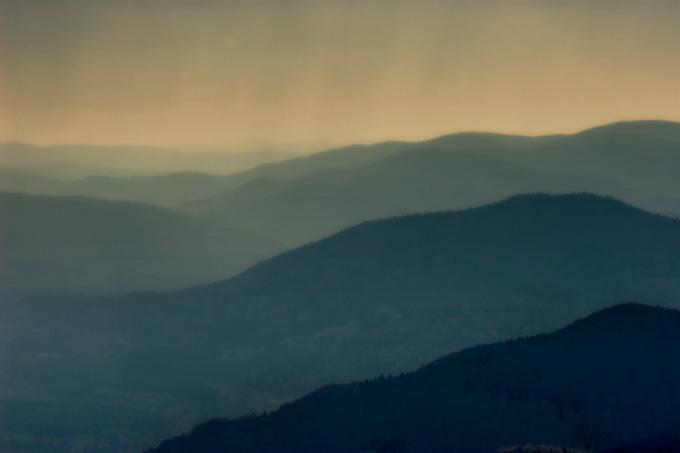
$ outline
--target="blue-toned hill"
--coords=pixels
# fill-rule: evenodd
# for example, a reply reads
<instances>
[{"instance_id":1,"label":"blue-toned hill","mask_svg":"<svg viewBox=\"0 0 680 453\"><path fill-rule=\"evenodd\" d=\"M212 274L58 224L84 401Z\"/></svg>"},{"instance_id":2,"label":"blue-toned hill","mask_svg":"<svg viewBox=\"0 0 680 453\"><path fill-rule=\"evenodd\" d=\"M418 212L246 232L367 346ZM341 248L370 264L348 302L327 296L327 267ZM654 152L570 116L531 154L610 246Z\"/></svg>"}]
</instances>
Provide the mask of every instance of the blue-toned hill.
<instances>
[{"instance_id":1,"label":"blue-toned hill","mask_svg":"<svg viewBox=\"0 0 680 453\"><path fill-rule=\"evenodd\" d=\"M616 200L583 194L556 196L535 194L515 197L495 204L469 210L409 216L369 222L270 259L233 278L176 292L135 294L123 297L91 299L59 294L4 304L0 335L4 335L8 362L0 371L14 397L7 411L15 433L31 431L37 413L65 443L93 439L91 421L102 419L117 435L107 444L111 451L147 446L215 415L229 416L272 409L323 384L411 370L446 353L482 343L551 331L598 309L631 300L680 308L680 221L641 211Z\"/></svg>"},{"instance_id":2,"label":"blue-toned hill","mask_svg":"<svg viewBox=\"0 0 680 453\"><path fill-rule=\"evenodd\" d=\"M367 451L414 452L489 452L504 446L530 443L560 445L594 452L613 445L629 447L603 451L652 451L631 448L635 446L669 445L675 436L655 436L644 442L630 441L680 428L680 392L676 384L680 378L680 311L634 304L624 304L600 311L555 333L471 348L444 357L412 373L351 384L326 386L271 413L232 420L216 419L198 426L188 434L162 443L153 453L212 452L234 451L243 452L356 452Z\"/></svg>"},{"instance_id":3,"label":"blue-toned hill","mask_svg":"<svg viewBox=\"0 0 680 453\"><path fill-rule=\"evenodd\" d=\"M244 268L281 251L282 247L272 242L230 226L223 220L203 219L142 203L114 202L90 198L39 196L0 192L0 291L10 289L35 290L67 290L100 293L120 293L138 290L176 289L235 275Z\"/></svg>"}]
</instances>

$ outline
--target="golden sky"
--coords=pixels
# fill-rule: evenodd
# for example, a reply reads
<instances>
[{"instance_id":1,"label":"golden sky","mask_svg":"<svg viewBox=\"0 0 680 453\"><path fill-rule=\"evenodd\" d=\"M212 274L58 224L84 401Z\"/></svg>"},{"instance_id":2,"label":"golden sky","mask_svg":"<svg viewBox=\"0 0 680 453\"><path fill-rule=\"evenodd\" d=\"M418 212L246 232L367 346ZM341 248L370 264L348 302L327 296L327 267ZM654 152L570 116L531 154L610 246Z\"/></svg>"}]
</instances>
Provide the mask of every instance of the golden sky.
<instances>
[{"instance_id":1,"label":"golden sky","mask_svg":"<svg viewBox=\"0 0 680 453\"><path fill-rule=\"evenodd\" d=\"M416 140L466 130L530 134L569 132L617 120L658 119L680 121L680 1L674 0L413 0L181 0L0 0L0 141L17 140L40 144L74 143L174 146L237 145L321 141L337 144L391 140Z\"/></svg>"}]
</instances>

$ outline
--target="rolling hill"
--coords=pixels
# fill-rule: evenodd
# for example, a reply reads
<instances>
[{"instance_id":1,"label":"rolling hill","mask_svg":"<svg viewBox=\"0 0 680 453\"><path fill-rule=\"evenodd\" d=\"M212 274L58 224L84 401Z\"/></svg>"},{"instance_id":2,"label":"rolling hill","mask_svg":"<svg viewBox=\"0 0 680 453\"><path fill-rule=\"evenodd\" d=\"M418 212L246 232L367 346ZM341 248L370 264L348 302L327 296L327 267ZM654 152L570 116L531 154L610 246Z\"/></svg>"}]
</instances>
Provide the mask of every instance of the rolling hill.
<instances>
[{"instance_id":1,"label":"rolling hill","mask_svg":"<svg viewBox=\"0 0 680 453\"><path fill-rule=\"evenodd\" d=\"M74 440L86 443L98 428L89 421L100 420L108 427L100 451L128 450L152 444L212 416L269 410L322 384L410 370L453 350L488 342L549 331L601 307L634 300L680 308L680 221L644 212L612 199L583 195L528 195L470 210L419 215L369 222L268 260L231 279L174 292L136 294L122 297L93 299L55 293L35 298L6 299L3 308L7 365L1 378L13 395L4 400L15 433L30 433L38 413L55 437L44 437L67 450ZM5 439L5 450L27 448L17 438Z\"/></svg>"},{"instance_id":2,"label":"rolling hill","mask_svg":"<svg viewBox=\"0 0 680 453\"><path fill-rule=\"evenodd\" d=\"M48 290L65 290L95 292L126 292L134 290L176 289L231 276L260 260L281 251L281 247L272 242L238 230L219 220L204 220L149 205L71 197L50 197L0 192L0 286L6 289Z\"/></svg>"},{"instance_id":3,"label":"rolling hill","mask_svg":"<svg viewBox=\"0 0 680 453\"><path fill-rule=\"evenodd\" d=\"M593 451L680 428L680 393L676 385L680 375L680 311L634 304L624 304L600 311L555 333L471 348L443 357L411 373L343 385L328 385L271 413L232 420L216 419L197 426L188 434L167 441L147 453L218 452L228 451L251 452L348 452L373 451L410 452L490 452L504 446L536 442ZM654 441L669 444L670 435Z\"/></svg>"},{"instance_id":4,"label":"rolling hill","mask_svg":"<svg viewBox=\"0 0 680 453\"><path fill-rule=\"evenodd\" d=\"M541 186L542 176L525 170L520 167L485 156L447 150L419 150L399 154L359 168L314 173L291 181L279 181L274 185L271 180L255 180L225 195L211 198L203 202L190 203L191 207L181 209L196 214L220 216L248 230L293 246L320 239L337 231L365 221L412 213L462 208L488 203Z\"/></svg>"},{"instance_id":5,"label":"rolling hill","mask_svg":"<svg viewBox=\"0 0 680 453\"><path fill-rule=\"evenodd\" d=\"M0 189L34 194L87 196L111 200L144 202L177 209L193 214L225 217L231 224L294 246L317 240L358 223L379 218L438 210L462 209L496 201L518 193L537 192L564 193L584 191L617 198L647 210L673 216L680 216L680 177L680 124L661 121L636 121L610 124L571 135L528 137L486 133L458 133L420 142L392 142L344 147L280 162L272 162L234 174L224 176L196 173L197 166L174 165L172 174L117 177L107 174L67 181L55 181L44 177L54 173L19 174L6 172L0 179ZM164 159L160 150L143 150L147 166ZM219 164L201 166L203 170L217 172ZM166 160L173 162L177 156L170 152ZM124 155L132 150L117 150Z\"/></svg>"},{"instance_id":6,"label":"rolling hill","mask_svg":"<svg viewBox=\"0 0 680 453\"><path fill-rule=\"evenodd\" d=\"M292 246L319 239L360 222L399 215L433 211L459 209L482 205L519 193L536 192L558 193L589 192L617 198L647 210L673 216L680 215L680 124L657 121L612 124L570 136L518 137L489 134L457 134L407 146L403 145L377 160L358 166L320 170L272 184L273 172L260 181L253 179L237 189L180 205L180 209L193 214L222 216L236 225ZM296 162L292 161L267 167L274 169ZM259 173L257 169L248 173L252 178Z\"/></svg>"},{"instance_id":7,"label":"rolling hill","mask_svg":"<svg viewBox=\"0 0 680 453\"><path fill-rule=\"evenodd\" d=\"M67 145L39 146L18 142L0 143L0 172L29 174L52 177L58 179L71 180L91 176L117 176L182 172L206 172L216 174L233 174L267 163L290 159L306 152L269 149L254 149L250 151L233 152L227 149L194 149L182 150L170 148L135 146L123 146Z\"/></svg>"},{"instance_id":8,"label":"rolling hill","mask_svg":"<svg viewBox=\"0 0 680 453\"><path fill-rule=\"evenodd\" d=\"M93 197L116 201L137 201L169 207L231 191L250 181L265 178L287 179L329 169L359 166L398 152L410 143L389 142L368 146L350 146L302 157L284 158L293 154L281 152L229 154L181 153L176 151L151 148L118 148L75 146L63 146L42 148L21 143L0 144L0 190L40 195ZM141 174L141 169L147 169L147 174Z\"/></svg>"}]
</instances>

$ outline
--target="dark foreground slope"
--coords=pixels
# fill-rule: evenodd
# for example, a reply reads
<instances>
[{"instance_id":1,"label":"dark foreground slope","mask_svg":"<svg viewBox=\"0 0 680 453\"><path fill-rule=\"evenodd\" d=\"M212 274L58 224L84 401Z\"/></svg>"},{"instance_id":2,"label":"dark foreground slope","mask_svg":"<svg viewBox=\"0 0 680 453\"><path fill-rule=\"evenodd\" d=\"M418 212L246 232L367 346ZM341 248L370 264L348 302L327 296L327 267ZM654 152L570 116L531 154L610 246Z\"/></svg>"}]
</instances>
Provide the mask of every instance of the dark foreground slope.
<instances>
[{"instance_id":1,"label":"dark foreground slope","mask_svg":"<svg viewBox=\"0 0 680 453\"><path fill-rule=\"evenodd\" d=\"M617 444L611 447L605 449L600 453L670 453L680 451L680 429L673 432L665 432L633 441L623 442Z\"/></svg>"},{"instance_id":2,"label":"dark foreground slope","mask_svg":"<svg viewBox=\"0 0 680 453\"><path fill-rule=\"evenodd\" d=\"M680 428L680 387L680 311L624 303L604 310L552 334L467 349L440 359L410 374L345 385L326 386L269 414L232 420L213 420L198 426L190 434L167 441L149 452L162 453L235 451L242 452L305 452L398 451L405 452L492 451L500 447L531 442L583 448L590 451L616 443Z\"/></svg>"},{"instance_id":3,"label":"dark foreground slope","mask_svg":"<svg viewBox=\"0 0 680 453\"><path fill-rule=\"evenodd\" d=\"M18 451L31 432L40 439L58 439L65 452L76 439L93 449L93 438L112 451L148 446L207 418L272 409L323 384L413 369L445 353L486 342L549 331L600 308L631 299L680 308L680 221L643 212L614 200L587 195L552 196L530 195L467 211L420 215L367 223L260 264L229 280L171 293L148 293L108 299L78 299L65 294L5 304L3 330L7 362L0 370L9 396L3 400L16 435L5 439ZM45 424L35 429L36 416Z\"/></svg>"},{"instance_id":4,"label":"dark foreground slope","mask_svg":"<svg viewBox=\"0 0 680 453\"><path fill-rule=\"evenodd\" d=\"M167 441L149 452L161 453L237 451L242 452L329 452L376 451L427 452L446 451L487 452L505 446L532 442L582 448L591 451L617 443L680 428L680 387L680 311L633 304L624 304L600 311L553 334L476 347L446 356L410 374L358 383L326 386L270 414L233 420L213 420L198 426L190 434Z\"/></svg>"},{"instance_id":5,"label":"dark foreground slope","mask_svg":"<svg viewBox=\"0 0 680 453\"><path fill-rule=\"evenodd\" d=\"M88 198L35 196L0 192L0 288L40 290L50 289L104 292L122 292L144 289L175 289L231 276L260 260L282 250L275 244L229 226L223 221L205 220L149 205L134 203L110 202Z\"/></svg>"}]
</instances>

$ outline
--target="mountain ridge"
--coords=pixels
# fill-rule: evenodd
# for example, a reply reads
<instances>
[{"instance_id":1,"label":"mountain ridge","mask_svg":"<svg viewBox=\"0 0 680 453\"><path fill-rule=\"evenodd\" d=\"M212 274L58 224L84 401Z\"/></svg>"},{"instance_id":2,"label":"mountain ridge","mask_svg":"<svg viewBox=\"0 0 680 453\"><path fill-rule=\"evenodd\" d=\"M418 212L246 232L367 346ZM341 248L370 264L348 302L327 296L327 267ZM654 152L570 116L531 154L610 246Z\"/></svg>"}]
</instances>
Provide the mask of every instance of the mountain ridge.
<instances>
[{"instance_id":1,"label":"mountain ridge","mask_svg":"<svg viewBox=\"0 0 680 453\"><path fill-rule=\"evenodd\" d=\"M469 348L440 358L414 371L398 376L341 384L326 385L270 413L231 420L215 419L197 426L187 434L165 441L147 453L236 450L241 451L399 451L493 451L507 445L539 442L591 450L655 434L675 426L680 419L672 410L673 401L680 401L680 392L658 396L653 392L669 391L680 374L678 363L680 339L680 311L631 303L606 308L552 333ZM637 419L638 426L632 429L623 417L608 418L608 413L621 407L648 411ZM600 394L598 385L592 385L592 372L613 388ZM654 379L655 389L641 387L660 371L666 375ZM636 328L624 333L617 325L622 321ZM633 375L620 372L627 368L635 368ZM570 366L581 361L588 369ZM667 346L662 352L654 349L665 342ZM643 396L632 395L627 384ZM562 386L565 380L573 380L571 387ZM567 363L561 363L559 357L568 357Z\"/></svg>"},{"instance_id":2,"label":"mountain ridge","mask_svg":"<svg viewBox=\"0 0 680 453\"><path fill-rule=\"evenodd\" d=\"M680 168L680 125L676 123L661 124L672 132L665 134L644 131L658 124L617 123L608 128L590 130L589 134L538 138L510 137L514 144L498 144L498 140L509 140L504 136L496 136L490 143L486 134L478 146L472 146L467 132L404 147L378 160L358 167L329 169L282 180L265 192L250 191L243 185L238 192L231 191L179 205L178 209L191 213L221 216L245 228L293 246L324 237L348 226L375 218L438 210L454 210L487 204L518 193L537 192L564 193L583 191L618 198L647 210L669 215L680 216L680 190L676 175Z\"/></svg>"},{"instance_id":3,"label":"mountain ridge","mask_svg":"<svg viewBox=\"0 0 680 453\"><path fill-rule=\"evenodd\" d=\"M276 163L268 163L255 168L215 179L204 174L202 178L205 182L197 186L196 181L180 181L176 174L169 183L166 176L158 175L152 178L142 177L130 180L107 179L46 184L31 188L31 181L7 182L3 188L8 191L18 188L25 192L58 195L86 195L117 200L133 200L153 203L168 207L187 209L186 204L229 193L252 180L266 178L278 179L293 184L292 180L323 171L330 170L347 172L401 153L421 149L446 149L453 153L465 151L505 161L517 157L528 170L534 170L532 152L544 151L553 146L568 152L570 147L579 146L579 140L592 141L592 136L613 136L626 137L638 136L650 141L661 138L672 139L671 148L677 150L680 133L678 123L658 121L632 121L615 123L588 129L572 135L554 135L530 137L478 132L460 132L418 142L383 142L370 145L350 145ZM624 191L614 183L621 182L621 175L617 174L616 179L603 185L590 182L586 185L560 183L554 190L569 191L578 190L597 191L602 195L611 195L620 198L624 195L649 210L680 213L680 201L674 201L666 194L658 192L658 186L646 187L643 194L637 194L638 203L629 189ZM547 160L538 169L554 178L560 166ZM519 186L513 193L551 189L551 185L544 182L532 187ZM571 178L579 178L579 166L569 169ZM467 205L479 205L493 200L487 199L471 200ZM445 209L456 209L464 206L454 200ZM670 132L660 134L644 130L664 128ZM649 201L651 196L659 196L663 203L657 201L658 207ZM501 199L513 194L506 192L496 195L496 199ZM627 172L634 177L637 166L633 165ZM133 193L128 185L133 182L137 187ZM331 233L349 224L345 224L326 233ZM161 189L169 193L165 195L160 194ZM178 185L187 186L180 191ZM427 209L418 207L416 211L422 211ZM394 214L409 213L403 210ZM637 179L648 178L644 175ZM361 220L370 220L364 216Z\"/></svg>"},{"instance_id":4,"label":"mountain ridge","mask_svg":"<svg viewBox=\"0 0 680 453\"><path fill-rule=\"evenodd\" d=\"M147 204L136 202L117 202L77 196L61 197L28 195L19 193L0 192L0 208L4 216L0 220L0 247L3 251L0 269L5 278L0 278L0 286L17 289L63 289L90 291L119 292L144 289L179 288L235 273L250 265L279 251L281 247L272 242L230 226L222 220L206 220Z\"/></svg>"},{"instance_id":5,"label":"mountain ridge","mask_svg":"<svg viewBox=\"0 0 680 453\"><path fill-rule=\"evenodd\" d=\"M77 299L65 293L1 300L3 315L0 337L9 339L0 378L17 397L13 401L1 400L14 433L30 432L36 413L71 436L44 438L68 446L76 439L86 445L96 428L91 422L106 413L106 428L115 434L106 444L110 451L141 449L217 414L230 415L272 409L327 382L349 381L367 376L413 369L443 354L477 344L554 330L599 308L631 300L680 308L680 221L648 213L619 202L593 195L534 195L460 212L417 215L365 223L332 237L283 254L224 281L184 290ZM502 446L544 441L536 437L522 442L503 442ZM18 433L16 450L26 449Z\"/></svg>"},{"instance_id":6,"label":"mountain ridge","mask_svg":"<svg viewBox=\"0 0 680 453\"><path fill-rule=\"evenodd\" d=\"M357 225L346 228L325 238L310 242L304 245L288 251L257 264L243 273L251 273L255 269L260 268L276 260L280 260L293 254L297 254L309 249L337 238L344 237L371 229L378 229L384 225L389 225L394 222L416 222L421 219L440 219L444 220L462 216L473 215L501 207L506 214L517 208L526 210L531 208L531 204L538 202L544 205L550 205L553 201L560 200L564 202L563 206L581 201L597 204L601 203L608 206L633 212L643 215L644 217L658 219L667 224L674 224L677 219L673 219L658 213L652 213L642 209L608 196L600 196L585 192L575 192L571 193L558 195L542 193L519 194L481 206L475 206L454 211L444 210L426 213L417 213L395 216L367 221ZM201 286L219 285L221 282L211 282ZM190 287L181 291L191 291Z\"/></svg>"}]
</instances>

